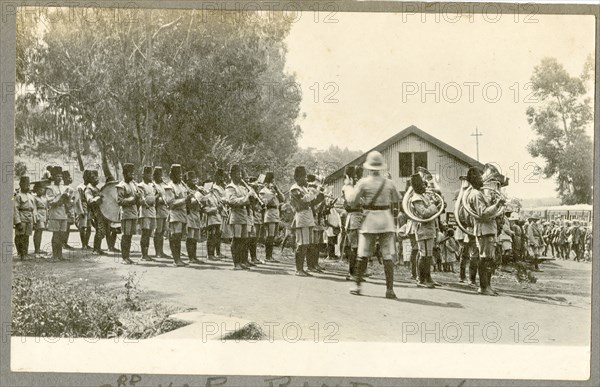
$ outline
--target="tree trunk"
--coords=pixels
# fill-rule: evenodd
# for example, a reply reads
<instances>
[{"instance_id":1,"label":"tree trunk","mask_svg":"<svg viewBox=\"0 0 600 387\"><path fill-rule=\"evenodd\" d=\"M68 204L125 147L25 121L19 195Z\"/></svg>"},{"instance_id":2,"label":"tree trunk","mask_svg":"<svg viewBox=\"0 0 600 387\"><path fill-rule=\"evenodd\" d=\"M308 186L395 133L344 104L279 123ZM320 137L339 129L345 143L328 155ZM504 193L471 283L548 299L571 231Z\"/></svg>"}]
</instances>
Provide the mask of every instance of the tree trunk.
<instances>
[{"instance_id":1,"label":"tree trunk","mask_svg":"<svg viewBox=\"0 0 600 387\"><path fill-rule=\"evenodd\" d=\"M79 169L83 172L85 168L81 152L78 144L77 143L76 150L77 160L79 165Z\"/></svg>"},{"instance_id":2,"label":"tree trunk","mask_svg":"<svg viewBox=\"0 0 600 387\"><path fill-rule=\"evenodd\" d=\"M114 178L114 177L111 172L109 166L107 154L106 149L106 147L103 141L99 141L99 143L101 150L102 168L104 175L108 181L110 176Z\"/></svg>"}]
</instances>

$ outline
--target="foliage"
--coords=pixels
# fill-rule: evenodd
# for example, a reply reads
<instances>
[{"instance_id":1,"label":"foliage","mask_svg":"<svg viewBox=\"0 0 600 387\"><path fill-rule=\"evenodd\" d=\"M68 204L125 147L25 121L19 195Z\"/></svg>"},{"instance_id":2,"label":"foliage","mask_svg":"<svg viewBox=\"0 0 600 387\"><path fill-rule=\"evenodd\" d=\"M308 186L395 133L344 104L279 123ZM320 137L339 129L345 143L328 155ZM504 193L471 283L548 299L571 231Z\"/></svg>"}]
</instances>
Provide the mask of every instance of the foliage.
<instances>
[{"instance_id":1,"label":"foliage","mask_svg":"<svg viewBox=\"0 0 600 387\"><path fill-rule=\"evenodd\" d=\"M546 178L555 177L558 185L557 192L563 204L592 203L593 168L593 143L586 131L594 116L590 105L591 98L587 96L586 84L590 77L593 64L591 56L586 63L582 74L578 77L569 75L562 65L553 58L545 58L534 70L531 80L533 84L533 91L539 102L537 106L529 107L526 112L529 124L538 137L528 145L528 152L534 157L542 157L547 162L542 172Z\"/></svg>"},{"instance_id":2,"label":"foliage","mask_svg":"<svg viewBox=\"0 0 600 387\"><path fill-rule=\"evenodd\" d=\"M228 333L221 338L224 340L232 340L237 341L244 340L249 341L262 340L268 337L266 334L258 324L252 322L245 325L240 329L236 331Z\"/></svg>"},{"instance_id":3,"label":"foliage","mask_svg":"<svg viewBox=\"0 0 600 387\"><path fill-rule=\"evenodd\" d=\"M93 285L82 279L66 282L55 276L40 272L34 268L17 266L14 273L12 288L12 335L21 336L52 337L77 337L104 338L123 337L140 339L154 336L180 327L187 324L168 317L172 314L179 312L179 308L140 301L139 279L134 274L127 277L123 288L112 291L100 286Z\"/></svg>"},{"instance_id":4,"label":"foliage","mask_svg":"<svg viewBox=\"0 0 600 387\"><path fill-rule=\"evenodd\" d=\"M27 174L27 169L28 171L27 165L23 162L19 161L15 163L14 168L14 172L18 179L19 178Z\"/></svg>"},{"instance_id":5,"label":"foliage","mask_svg":"<svg viewBox=\"0 0 600 387\"><path fill-rule=\"evenodd\" d=\"M81 8L73 11L73 17L56 18L46 25L42 37L36 37L30 13L23 12L18 25L19 46L17 69L19 82L27 85L27 92L18 97L18 131L35 137L46 136L64 145L68 153L77 153L78 157L94 143L100 151L105 175L109 173L109 164L116 168L121 162L132 161L139 165L181 163L185 169L199 169L217 141L226 138L234 150L265 153L280 163L295 150L300 130L295 124L300 100L291 93L283 94L288 85L295 85L295 78L284 71L286 49L285 41L291 22L275 12L267 18L255 13L224 13L183 10Z\"/></svg>"}]
</instances>

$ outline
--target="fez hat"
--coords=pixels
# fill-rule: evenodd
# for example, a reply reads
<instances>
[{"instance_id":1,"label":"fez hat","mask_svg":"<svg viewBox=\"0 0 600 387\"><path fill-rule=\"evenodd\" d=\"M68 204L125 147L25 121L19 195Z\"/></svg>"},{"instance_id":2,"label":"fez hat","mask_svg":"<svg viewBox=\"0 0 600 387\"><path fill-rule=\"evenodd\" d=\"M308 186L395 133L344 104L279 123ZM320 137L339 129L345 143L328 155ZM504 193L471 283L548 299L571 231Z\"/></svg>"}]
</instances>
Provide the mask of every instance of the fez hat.
<instances>
[{"instance_id":1,"label":"fez hat","mask_svg":"<svg viewBox=\"0 0 600 387\"><path fill-rule=\"evenodd\" d=\"M316 176L313 174L308 174L306 177L307 182L315 182L316 180Z\"/></svg>"},{"instance_id":2,"label":"fez hat","mask_svg":"<svg viewBox=\"0 0 600 387\"><path fill-rule=\"evenodd\" d=\"M153 176L154 178L158 177L162 177L163 169L161 166L155 166L153 172Z\"/></svg>"},{"instance_id":3,"label":"fez hat","mask_svg":"<svg viewBox=\"0 0 600 387\"><path fill-rule=\"evenodd\" d=\"M218 168L215 172L214 174L214 178L217 179L221 179L225 177L225 174L223 169L222 168Z\"/></svg>"},{"instance_id":4,"label":"fez hat","mask_svg":"<svg viewBox=\"0 0 600 387\"><path fill-rule=\"evenodd\" d=\"M479 177L481 177L481 172L479 168L473 166L469 168L466 178L469 183L473 184L474 181Z\"/></svg>"},{"instance_id":5,"label":"fez hat","mask_svg":"<svg viewBox=\"0 0 600 387\"><path fill-rule=\"evenodd\" d=\"M265 171L265 175L264 182L265 184L269 184L269 183L273 182L274 178L274 173L271 171L267 171L266 173Z\"/></svg>"},{"instance_id":6,"label":"fez hat","mask_svg":"<svg viewBox=\"0 0 600 387\"><path fill-rule=\"evenodd\" d=\"M354 171L355 177L356 179L360 179L362 177L363 173L363 167L361 165L357 165L354 167Z\"/></svg>"},{"instance_id":7,"label":"fez hat","mask_svg":"<svg viewBox=\"0 0 600 387\"><path fill-rule=\"evenodd\" d=\"M38 181L34 181L29 183L32 184L33 184L33 189L35 190L41 187L42 188L43 188L47 187L48 183L48 181L46 180L40 180Z\"/></svg>"},{"instance_id":8,"label":"fez hat","mask_svg":"<svg viewBox=\"0 0 600 387\"><path fill-rule=\"evenodd\" d=\"M54 177L57 175L60 174L62 175L63 171L61 166L53 166L50 171L53 178Z\"/></svg>"},{"instance_id":9,"label":"fez hat","mask_svg":"<svg viewBox=\"0 0 600 387\"><path fill-rule=\"evenodd\" d=\"M347 166L346 165L345 171L345 175L351 178L354 178L355 176L355 167L351 165Z\"/></svg>"},{"instance_id":10,"label":"fez hat","mask_svg":"<svg viewBox=\"0 0 600 387\"><path fill-rule=\"evenodd\" d=\"M229 175L236 174L236 173L241 175L241 169L239 165L237 164L232 164L230 168L230 170Z\"/></svg>"},{"instance_id":11,"label":"fez hat","mask_svg":"<svg viewBox=\"0 0 600 387\"><path fill-rule=\"evenodd\" d=\"M134 164L130 163L124 163L122 168L123 170L123 174L129 173L133 173L134 171Z\"/></svg>"},{"instance_id":12,"label":"fez hat","mask_svg":"<svg viewBox=\"0 0 600 387\"><path fill-rule=\"evenodd\" d=\"M365 163L364 162L363 167L364 169L375 170L382 170L387 169L387 166L381 153L377 151L372 151L367 155Z\"/></svg>"},{"instance_id":13,"label":"fez hat","mask_svg":"<svg viewBox=\"0 0 600 387\"><path fill-rule=\"evenodd\" d=\"M304 166L298 166L295 168L294 175L294 180L296 180L307 177L306 174L306 170Z\"/></svg>"},{"instance_id":14,"label":"fez hat","mask_svg":"<svg viewBox=\"0 0 600 387\"><path fill-rule=\"evenodd\" d=\"M63 180L70 179L71 179L71 176L69 171L68 170L64 170L63 172L62 170Z\"/></svg>"},{"instance_id":15,"label":"fez hat","mask_svg":"<svg viewBox=\"0 0 600 387\"><path fill-rule=\"evenodd\" d=\"M153 172L153 170L152 166L144 166L143 171L143 175L151 175Z\"/></svg>"},{"instance_id":16,"label":"fez hat","mask_svg":"<svg viewBox=\"0 0 600 387\"><path fill-rule=\"evenodd\" d=\"M30 179L28 175L25 175L21 176L19 181L19 185L29 185L30 183Z\"/></svg>"},{"instance_id":17,"label":"fez hat","mask_svg":"<svg viewBox=\"0 0 600 387\"><path fill-rule=\"evenodd\" d=\"M176 176L181 177L182 173L182 168L180 164L172 164L170 168L170 175L172 176Z\"/></svg>"},{"instance_id":18,"label":"fez hat","mask_svg":"<svg viewBox=\"0 0 600 387\"><path fill-rule=\"evenodd\" d=\"M411 175L411 176L410 182L411 180L411 185L413 189L417 194L421 194L425 192L426 188L422 178L420 174L417 174L419 173Z\"/></svg>"},{"instance_id":19,"label":"fez hat","mask_svg":"<svg viewBox=\"0 0 600 387\"><path fill-rule=\"evenodd\" d=\"M187 171L185 175L186 181L191 181L195 179L196 177L195 171Z\"/></svg>"}]
</instances>

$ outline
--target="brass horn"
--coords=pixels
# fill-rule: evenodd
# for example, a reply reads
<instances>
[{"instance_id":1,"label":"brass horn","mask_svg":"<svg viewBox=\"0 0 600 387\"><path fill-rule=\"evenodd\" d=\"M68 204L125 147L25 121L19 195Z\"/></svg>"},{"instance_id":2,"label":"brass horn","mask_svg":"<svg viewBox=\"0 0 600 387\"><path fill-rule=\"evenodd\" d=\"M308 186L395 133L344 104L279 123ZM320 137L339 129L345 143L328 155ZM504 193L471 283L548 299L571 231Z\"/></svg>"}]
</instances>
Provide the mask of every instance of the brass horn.
<instances>
[{"instance_id":1,"label":"brass horn","mask_svg":"<svg viewBox=\"0 0 600 387\"><path fill-rule=\"evenodd\" d=\"M468 229L473 227L472 217L468 214L462 205L463 198L469 189L472 188L465 178L461 178L461 186L457 194L455 199L454 210L454 215L456 223L459 229L468 235L472 236L475 234Z\"/></svg>"},{"instance_id":2,"label":"brass horn","mask_svg":"<svg viewBox=\"0 0 600 387\"><path fill-rule=\"evenodd\" d=\"M502 199L505 203L507 200L506 196L501 191L501 187L504 187L508 185L509 179L502 175L494 165L489 163L484 165L484 171L482 175L483 185L480 191L490 200L490 204L494 204ZM467 201L470 191L474 188L468 184L468 187L463 190L461 186L462 196L459 192L459 196L460 202L457 198L457 203L455 209L455 217L460 214L460 211L464 210L468 215L477 220L482 220L482 217L477 214L473 208L469 207ZM502 205L491 215L486 216L486 219L495 218L505 213L506 205Z\"/></svg>"},{"instance_id":3,"label":"brass horn","mask_svg":"<svg viewBox=\"0 0 600 387\"><path fill-rule=\"evenodd\" d=\"M410 200L415 191L411 185L408 189L403 198L402 204L405 214L412 220L420 223L429 222L439 217L445 208L445 203L440 190L433 178L432 174L426 169L420 166L417 170L427 187L425 194L431 201L435 203L439 210L435 214L428 218L422 219L413 213L412 207L410 204Z\"/></svg>"}]
</instances>

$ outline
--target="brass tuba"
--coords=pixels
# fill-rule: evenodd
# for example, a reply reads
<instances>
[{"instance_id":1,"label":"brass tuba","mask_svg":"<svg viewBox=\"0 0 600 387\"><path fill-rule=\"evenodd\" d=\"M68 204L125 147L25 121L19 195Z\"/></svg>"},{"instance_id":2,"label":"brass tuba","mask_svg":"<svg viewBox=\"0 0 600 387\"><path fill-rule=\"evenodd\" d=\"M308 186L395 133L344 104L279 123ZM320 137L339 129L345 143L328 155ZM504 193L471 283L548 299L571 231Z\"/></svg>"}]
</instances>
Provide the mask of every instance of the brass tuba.
<instances>
[{"instance_id":1,"label":"brass tuba","mask_svg":"<svg viewBox=\"0 0 600 387\"><path fill-rule=\"evenodd\" d=\"M439 210L435 214L428 218L422 219L413 213L412 207L409 203L414 191L412 186L409 187L402 200L402 204L405 214L412 220L420 223L433 221L441 215L445 208L445 202L440 190L431 173L426 169L420 166L417 170L427 187L424 195L428 197L431 201L435 203Z\"/></svg>"},{"instance_id":2,"label":"brass tuba","mask_svg":"<svg viewBox=\"0 0 600 387\"><path fill-rule=\"evenodd\" d=\"M494 165L486 163L482 175L483 185L480 191L490 200L490 204L495 204L501 199L506 202L507 200L506 196L501 192L501 188L508 185L509 179L502 175ZM455 218L458 219L462 211L466 212L468 215L477 220L481 220L481 217L468 205L467 201L470 191L474 188L469 185L464 190L462 186L457 199L457 203L455 207ZM498 207L495 213L490 216L490 218L495 218L503 214L507 205L503 205Z\"/></svg>"}]
</instances>

